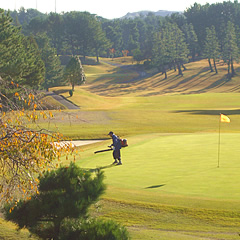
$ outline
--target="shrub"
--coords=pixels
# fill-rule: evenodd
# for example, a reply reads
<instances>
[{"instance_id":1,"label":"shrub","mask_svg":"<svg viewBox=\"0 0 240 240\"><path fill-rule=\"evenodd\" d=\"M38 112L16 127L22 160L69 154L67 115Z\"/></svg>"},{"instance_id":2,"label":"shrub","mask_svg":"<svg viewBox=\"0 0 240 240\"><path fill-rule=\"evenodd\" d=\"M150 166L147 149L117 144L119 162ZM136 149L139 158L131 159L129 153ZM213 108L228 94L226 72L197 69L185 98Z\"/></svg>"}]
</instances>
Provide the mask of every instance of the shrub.
<instances>
[{"instance_id":1,"label":"shrub","mask_svg":"<svg viewBox=\"0 0 240 240\"><path fill-rule=\"evenodd\" d=\"M103 193L105 189L105 185L103 183L104 176L102 171L97 170L95 174L80 168L74 164L72 162L69 167L62 167L54 171L48 171L40 178L39 189L39 194L34 195L30 200L9 204L5 206L5 218L17 224L20 229L26 227L32 233L43 239L63 240L70 239L99 240L103 239L114 240L129 240L127 231L125 228L112 221L90 220L88 217L88 210L91 204L95 203Z\"/></svg>"},{"instance_id":2,"label":"shrub","mask_svg":"<svg viewBox=\"0 0 240 240\"><path fill-rule=\"evenodd\" d=\"M88 240L126 240L130 239L129 234L126 228L111 220L106 221L102 220L88 219L89 220L79 221L80 220L74 221L70 220L65 222L63 229L61 229L60 240L70 239L73 240L83 240L81 239Z\"/></svg>"}]
</instances>

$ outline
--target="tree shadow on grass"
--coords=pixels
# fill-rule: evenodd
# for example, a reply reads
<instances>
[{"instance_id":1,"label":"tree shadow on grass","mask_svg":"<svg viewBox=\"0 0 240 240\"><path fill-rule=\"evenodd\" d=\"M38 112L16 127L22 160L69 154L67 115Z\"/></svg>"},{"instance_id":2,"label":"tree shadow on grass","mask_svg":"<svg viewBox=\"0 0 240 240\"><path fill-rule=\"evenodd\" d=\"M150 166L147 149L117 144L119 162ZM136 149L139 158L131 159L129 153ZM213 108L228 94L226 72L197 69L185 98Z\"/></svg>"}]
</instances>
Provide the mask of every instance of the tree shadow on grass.
<instances>
[{"instance_id":1,"label":"tree shadow on grass","mask_svg":"<svg viewBox=\"0 0 240 240\"><path fill-rule=\"evenodd\" d=\"M68 91L72 88L69 87L69 89L65 89L55 90L53 92L58 95L68 92L70 92Z\"/></svg>"},{"instance_id":2,"label":"tree shadow on grass","mask_svg":"<svg viewBox=\"0 0 240 240\"><path fill-rule=\"evenodd\" d=\"M219 115L220 113L228 115L240 115L240 109L229 110L225 110L221 109L223 110L184 110L174 111L174 113L187 113L197 115Z\"/></svg>"},{"instance_id":3,"label":"tree shadow on grass","mask_svg":"<svg viewBox=\"0 0 240 240\"><path fill-rule=\"evenodd\" d=\"M147 187L143 188L145 189L149 189L158 188L165 186L165 184L160 184L162 185L155 185Z\"/></svg>"}]
</instances>

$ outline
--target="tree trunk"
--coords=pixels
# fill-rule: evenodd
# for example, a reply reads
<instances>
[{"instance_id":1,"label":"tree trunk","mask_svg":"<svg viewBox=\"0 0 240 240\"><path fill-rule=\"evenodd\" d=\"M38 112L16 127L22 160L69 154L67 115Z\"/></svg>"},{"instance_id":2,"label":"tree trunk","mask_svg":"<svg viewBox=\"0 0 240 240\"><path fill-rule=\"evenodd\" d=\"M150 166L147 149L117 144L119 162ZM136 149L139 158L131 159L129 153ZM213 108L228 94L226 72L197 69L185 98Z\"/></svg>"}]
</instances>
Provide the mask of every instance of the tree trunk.
<instances>
[{"instance_id":1,"label":"tree trunk","mask_svg":"<svg viewBox=\"0 0 240 240\"><path fill-rule=\"evenodd\" d=\"M167 72L165 70L164 75L165 73L165 78L163 79L167 79Z\"/></svg>"},{"instance_id":2,"label":"tree trunk","mask_svg":"<svg viewBox=\"0 0 240 240\"><path fill-rule=\"evenodd\" d=\"M211 65L211 60L212 59L208 58L208 61L211 72L213 72L212 63Z\"/></svg>"},{"instance_id":3,"label":"tree trunk","mask_svg":"<svg viewBox=\"0 0 240 240\"><path fill-rule=\"evenodd\" d=\"M192 50L192 61L195 62L195 57L196 55L195 50L196 49Z\"/></svg>"},{"instance_id":4,"label":"tree trunk","mask_svg":"<svg viewBox=\"0 0 240 240\"><path fill-rule=\"evenodd\" d=\"M96 53L97 64L98 62L99 64L99 53L97 52L99 52L97 48Z\"/></svg>"},{"instance_id":5,"label":"tree trunk","mask_svg":"<svg viewBox=\"0 0 240 240\"><path fill-rule=\"evenodd\" d=\"M182 69L181 70L181 66L178 62L177 66L178 68L178 75L183 76Z\"/></svg>"},{"instance_id":6,"label":"tree trunk","mask_svg":"<svg viewBox=\"0 0 240 240\"><path fill-rule=\"evenodd\" d=\"M217 70L215 58L213 60L214 64L214 68L217 75L218 74L218 70Z\"/></svg>"},{"instance_id":7,"label":"tree trunk","mask_svg":"<svg viewBox=\"0 0 240 240\"><path fill-rule=\"evenodd\" d=\"M176 64L174 62L173 65L175 71L176 73Z\"/></svg>"},{"instance_id":8,"label":"tree trunk","mask_svg":"<svg viewBox=\"0 0 240 240\"><path fill-rule=\"evenodd\" d=\"M184 65L183 63L182 66L185 72L185 70L187 70L185 66Z\"/></svg>"},{"instance_id":9,"label":"tree trunk","mask_svg":"<svg viewBox=\"0 0 240 240\"><path fill-rule=\"evenodd\" d=\"M231 79L230 66L230 59L228 62L228 78Z\"/></svg>"},{"instance_id":10,"label":"tree trunk","mask_svg":"<svg viewBox=\"0 0 240 240\"><path fill-rule=\"evenodd\" d=\"M59 239L60 229L60 223L56 222L58 223L54 222L54 235L53 240L58 240Z\"/></svg>"},{"instance_id":11,"label":"tree trunk","mask_svg":"<svg viewBox=\"0 0 240 240\"><path fill-rule=\"evenodd\" d=\"M72 91L74 91L75 84L73 82L72 85Z\"/></svg>"},{"instance_id":12,"label":"tree trunk","mask_svg":"<svg viewBox=\"0 0 240 240\"><path fill-rule=\"evenodd\" d=\"M162 76L164 74L165 75L164 79L167 79L167 72L165 68L163 68L162 71Z\"/></svg>"},{"instance_id":13,"label":"tree trunk","mask_svg":"<svg viewBox=\"0 0 240 240\"><path fill-rule=\"evenodd\" d=\"M232 76L235 76L236 75L235 70L233 64L233 59L231 57L231 72Z\"/></svg>"}]
</instances>

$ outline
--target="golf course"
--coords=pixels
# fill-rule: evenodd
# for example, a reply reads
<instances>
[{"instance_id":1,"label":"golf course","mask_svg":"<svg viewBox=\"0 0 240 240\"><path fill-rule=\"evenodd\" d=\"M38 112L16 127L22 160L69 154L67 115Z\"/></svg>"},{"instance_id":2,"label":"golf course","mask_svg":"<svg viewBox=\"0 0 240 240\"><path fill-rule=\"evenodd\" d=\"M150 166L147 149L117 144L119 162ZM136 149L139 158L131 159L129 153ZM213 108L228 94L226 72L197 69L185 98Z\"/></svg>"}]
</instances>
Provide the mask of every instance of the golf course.
<instances>
[{"instance_id":1,"label":"golf course","mask_svg":"<svg viewBox=\"0 0 240 240\"><path fill-rule=\"evenodd\" d=\"M161 239L165 240L200 239L240 239L240 161L240 65L236 64L236 76L228 80L226 66L222 62L218 63L219 74L215 74L209 71L207 60L203 60L186 64L187 70L183 72L184 76L178 76L176 71L172 70L168 71L168 78L164 80L164 75L152 70L148 71L133 63L130 57L112 59L100 59L100 64L83 66L87 79L85 85L75 86L73 97L69 96L70 87L55 87L50 90L78 106L78 110L69 110L51 98L47 100L63 110L52 110L53 116L51 122L45 122L41 119L40 125L51 130L60 131L68 140L102 140L95 143L77 147L75 161L78 166L93 171L99 168L104 171L107 189L100 201L91 209L92 215L107 219L112 219L127 227L132 239L137 240ZM95 151L106 149L113 142L107 134L111 130L117 135L128 140L128 147L121 148L122 162L121 166L112 165L113 160L111 151L94 154ZM2 220L0 224L0 232L4 239L27 239L27 232L16 233L13 225ZM220 113L227 115L230 119L231 123L220 123ZM73 157L67 160L62 159L62 164L69 164Z\"/></svg>"}]
</instances>

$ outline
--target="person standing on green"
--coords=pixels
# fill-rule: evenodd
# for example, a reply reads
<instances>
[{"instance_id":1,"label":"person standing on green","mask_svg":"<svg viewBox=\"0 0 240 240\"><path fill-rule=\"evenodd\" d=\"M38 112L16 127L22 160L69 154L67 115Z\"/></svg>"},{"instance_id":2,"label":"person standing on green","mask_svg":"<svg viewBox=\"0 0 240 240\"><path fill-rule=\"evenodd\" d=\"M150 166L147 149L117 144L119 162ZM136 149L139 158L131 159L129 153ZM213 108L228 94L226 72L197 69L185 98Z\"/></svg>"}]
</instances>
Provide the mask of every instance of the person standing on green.
<instances>
[{"instance_id":1,"label":"person standing on green","mask_svg":"<svg viewBox=\"0 0 240 240\"><path fill-rule=\"evenodd\" d=\"M122 165L121 159L121 155L120 151L121 147L121 142L119 138L111 131L107 134L112 138L113 142L109 147L112 147L113 149L113 156L114 160L113 164Z\"/></svg>"}]
</instances>

